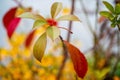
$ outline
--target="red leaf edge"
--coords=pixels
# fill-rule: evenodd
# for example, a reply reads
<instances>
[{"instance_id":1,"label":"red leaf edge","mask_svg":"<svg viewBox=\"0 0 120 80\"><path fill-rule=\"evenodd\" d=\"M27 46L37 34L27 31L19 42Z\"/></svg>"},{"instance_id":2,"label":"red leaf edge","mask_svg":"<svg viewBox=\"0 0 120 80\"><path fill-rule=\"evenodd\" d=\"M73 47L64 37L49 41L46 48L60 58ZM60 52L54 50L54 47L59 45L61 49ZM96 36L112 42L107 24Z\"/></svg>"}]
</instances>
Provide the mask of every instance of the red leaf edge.
<instances>
[{"instance_id":1,"label":"red leaf edge","mask_svg":"<svg viewBox=\"0 0 120 80\"><path fill-rule=\"evenodd\" d=\"M30 32L25 41L25 47L29 47L30 46L33 39L34 38L35 30L34 30Z\"/></svg>"}]
</instances>

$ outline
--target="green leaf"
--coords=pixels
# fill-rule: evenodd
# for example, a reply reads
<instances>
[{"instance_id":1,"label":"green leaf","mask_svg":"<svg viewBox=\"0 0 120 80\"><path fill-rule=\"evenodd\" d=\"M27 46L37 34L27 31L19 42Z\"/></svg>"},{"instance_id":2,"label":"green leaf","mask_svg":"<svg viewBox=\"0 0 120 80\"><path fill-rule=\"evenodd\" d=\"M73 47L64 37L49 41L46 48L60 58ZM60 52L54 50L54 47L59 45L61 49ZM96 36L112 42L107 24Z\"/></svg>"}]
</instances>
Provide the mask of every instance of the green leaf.
<instances>
[{"instance_id":1,"label":"green leaf","mask_svg":"<svg viewBox=\"0 0 120 80\"><path fill-rule=\"evenodd\" d=\"M56 26L51 26L49 27L48 27L47 31L47 35L53 40L54 40L59 37L60 33L59 27L58 29Z\"/></svg>"},{"instance_id":2,"label":"green leaf","mask_svg":"<svg viewBox=\"0 0 120 80\"><path fill-rule=\"evenodd\" d=\"M52 18L54 18L59 14L62 9L62 3L60 2L56 2L52 5L51 10L51 14Z\"/></svg>"},{"instance_id":3,"label":"green leaf","mask_svg":"<svg viewBox=\"0 0 120 80\"><path fill-rule=\"evenodd\" d=\"M38 39L35 44L33 48L33 52L34 56L37 60L41 62L41 60L44 54L46 47L47 42L47 38L46 33L43 33Z\"/></svg>"},{"instance_id":4,"label":"green leaf","mask_svg":"<svg viewBox=\"0 0 120 80\"><path fill-rule=\"evenodd\" d=\"M24 18L29 18L35 20L40 20L47 21L44 19L45 18L40 15L36 15L32 13L28 12L26 12L22 14L17 17Z\"/></svg>"},{"instance_id":5,"label":"green leaf","mask_svg":"<svg viewBox=\"0 0 120 80\"><path fill-rule=\"evenodd\" d=\"M109 19L109 20L113 20L114 18L114 17L110 12L106 11L101 11L100 14L101 15Z\"/></svg>"},{"instance_id":6,"label":"green leaf","mask_svg":"<svg viewBox=\"0 0 120 80\"><path fill-rule=\"evenodd\" d=\"M119 68L115 71L115 75L119 77L120 77L120 69Z\"/></svg>"},{"instance_id":7,"label":"green leaf","mask_svg":"<svg viewBox=\"0 0 120 80\"><path fill-rule=\"evenodd\" d=\"M66 15L62 16L56 19L58 21L66 21L64 20L73 21L80 21L78 17L74 15Z\"/></svg>"},{"instance_id":8,"label":"green leaf","mask_svg":"<svg viewBox=\"0 0 120 80\"><path fill-rule=\"evenodd\" d=\"M113 13L114 13L114 9L112 5L109 3L105 1L103 1L104 5L108 8L107 9Z\"/></svg>"},{"instance_id":9,"label":"green leaf","mask_svg":"<svg viewBox=\"0 0 120 80\"><path fill-rule=\"evenodd\" d=\"M117 24L117 22L115 21L111 23L111 27L115 28Z\"/></svg>"},{"instance_id":10,"label":"green leaf","mask_svg":"<svg viewBox=\"0 0 120 80\"><path fill-rule=\"evenodd\" d=\"M116 4L115 8L115 12L116 14L120 14L120 4Z\"/></svg>"},{"instance_id":11,"label":"green leaf","mask_svg":"<svg viewBox=\"0 0 120 80\"><path fill-rule=\"evenodd\" d=\"M116 21L118 22L116 23L120 24L120 19Z\"/></svg>"},{"instance_id":12,"label":"green leaf","mask_svg":"<svg viewBox=\"0 0 120 80\"><path fill-rule=\"evenodd\" d=\"M33 25L33 28L40 27L46 24L48 22L41 20L36 20Z\"/></svg>"}]
</instances>

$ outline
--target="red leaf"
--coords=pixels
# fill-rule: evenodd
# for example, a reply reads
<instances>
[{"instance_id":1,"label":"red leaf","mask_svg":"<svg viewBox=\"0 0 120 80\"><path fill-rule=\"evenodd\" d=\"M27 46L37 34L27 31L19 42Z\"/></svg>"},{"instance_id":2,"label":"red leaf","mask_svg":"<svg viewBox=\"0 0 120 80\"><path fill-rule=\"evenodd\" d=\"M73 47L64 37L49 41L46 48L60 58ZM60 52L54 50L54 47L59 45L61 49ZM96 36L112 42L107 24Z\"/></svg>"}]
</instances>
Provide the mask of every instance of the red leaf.
<instances>
[{"instance_id":1,"label":"red leaf","mask_svg":"<svg viewBox=\"0 0 120 80\"><path fill-rule=\"evenodd\" d=\"M7 28L11 21L15 18L15 14L17 9L17 7L11 9L4 15L3 19L3 23L6 28Z\"/></svg>"},{"instance_id":2,"label":"red leaf","mask_svg":"<svg viewBox=\"0 0 120 80\"><path fill-rule=\"evenodd\" d=\"M76 72L79 77L84 78L85 75L87 71L88 67L87 61L83 54L82 53L79 49L75 47L71 44L66 41L63 42L66 44L66 45L70 54L70 56L73 62L74 68Z\"/></svg>"},{"instance_id":3,"label":"red leaf","mask_svg":"<svg viewBox=\"0 0 120 80\"><path fill-rule=\"evenodd\" d=\"M34 29L31 33L30 31L30 33L27 37L25 42L25 46L28 47L29 47L34 37L35 31Z\"/></svg>"},{"instance_id":4,"label":"red leaf","mask_svg":"<svg viewBox=\"0 0 120 80\"><path fill-rule=\"evenodd\" d=\"M11 38L12 35L17 27L18 23L20 22L20 18L14 18L10 23L8 27L7 28L7 33L9 38Z\"/></svg>"},{"instance_id":5,"label":"red leaf","mask_svg":"<svg viewBox=\"0 0 120 80\"><path fill-rule=\"evenodd\" d=\"M10 39L17 26L20 21L20 18L15 18L15 14L16 14L17 7L11 9L4 15L3 19L3 23L7 31L8 36Z\"/></svg>"}]
</instances>

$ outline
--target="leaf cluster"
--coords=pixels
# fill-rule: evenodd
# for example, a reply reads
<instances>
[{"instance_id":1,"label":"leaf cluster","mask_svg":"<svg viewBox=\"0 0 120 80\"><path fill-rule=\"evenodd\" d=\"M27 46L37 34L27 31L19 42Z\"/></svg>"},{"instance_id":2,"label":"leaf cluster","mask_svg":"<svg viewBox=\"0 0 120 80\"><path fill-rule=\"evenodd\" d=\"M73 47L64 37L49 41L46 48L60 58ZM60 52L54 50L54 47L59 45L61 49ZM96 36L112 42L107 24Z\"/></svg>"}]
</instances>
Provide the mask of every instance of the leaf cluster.
<instances>
[{"instance_id":1,"label":"leaf cluster","mask_svg":"<svg viewBox=\"0 0 120 80\"><path fill-rule=\"evenodd\" d=\"M24 13L18 16L21 18L29 18L35 20L34 25L33 23L33 28L43 27L47 27L46 28L43 34L39 36L39 37L35 43L33 47L33 52L34 56L37 60L41 62L42 59L44 55L46 49L47 43L47 36L53 40L53 42L56 38L60 38L60 29L58 28L66 29L67 31L67 29L63 27L59 27L57 24L58 21L80 21L78 17L74 15L68 14L70 15L64 15L57 18L56 18L61 11L62 9L62 3L60 2L55 2L51 7L51 17L50 19L46 19L42 16L38 14L34 14L30 12L28 12ZM87 65L87 61L85 57L84 56L80 50L79 52L79 49L75 47L71 44L68 42L61 39L61 40L64 46L65 44L67 48L67 49L70 54L71 58L73 62L74 68L78 76L82 78L84 77L87 71L88 66ZM67 50L66 53L67 55Z\"/></svg>"},{"instance_id":2,"label":"leaf cluster","mask_svg":"<svg viewBox=\"0 0 120 80\"><path fill-rule=\"evenodd\" d=\"M103 1L104 4L108 10L109 11L101 11L100 14L101 15L109 19L111 23L111 27L113 27L113 28L117 26L119 27L117 28L120 28L118 25L120 24L120 4L119 3L114 6L116 7L113 6L109 3L105 1Z\"/></svg>"}]
</instances>

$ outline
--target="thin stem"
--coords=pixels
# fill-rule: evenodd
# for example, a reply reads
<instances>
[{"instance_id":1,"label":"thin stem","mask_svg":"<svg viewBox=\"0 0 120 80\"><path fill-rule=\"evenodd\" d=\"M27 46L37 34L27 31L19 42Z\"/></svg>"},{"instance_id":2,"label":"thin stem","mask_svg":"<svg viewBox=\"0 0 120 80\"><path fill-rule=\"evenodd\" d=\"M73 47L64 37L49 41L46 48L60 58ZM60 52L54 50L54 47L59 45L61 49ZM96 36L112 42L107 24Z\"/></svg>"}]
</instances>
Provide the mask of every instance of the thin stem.
<instances>
[{"instance_id":1,"label":"thin stem","mask_svg":"<svg viewBox=\"0 0 120 80\"><path fill-rule=\"evenodd\" d=\"M57 27L65 30L66 30L72 34L73 34L73 32L66 28L62 27Z\"/></svg>"},{"instance_id":2,"label":"thin stem","mask_svg":"<svg viewBox=\"0 0 120 80\"><path fill-rule=\"evenodd\" d=\"M65 64L67 60L68 55L67 54L67 50L66 45L65 45L62 37L60 35L59 37L62 43L63 47L63 58L62 65L60 67L56 80L60 80L61 75L63 70L65 66Z\"/></svg>"}]
</instances>

